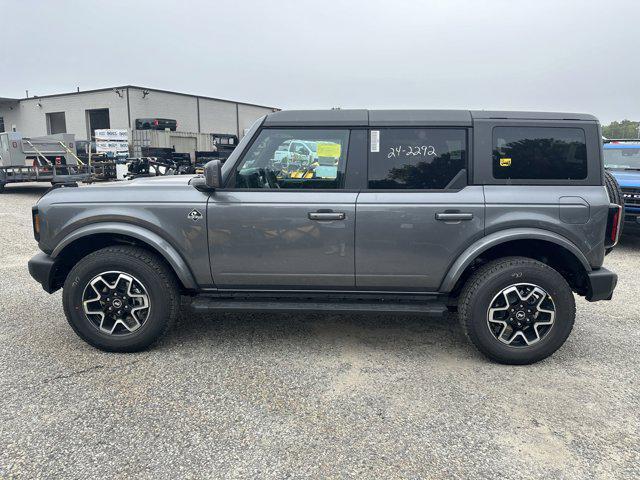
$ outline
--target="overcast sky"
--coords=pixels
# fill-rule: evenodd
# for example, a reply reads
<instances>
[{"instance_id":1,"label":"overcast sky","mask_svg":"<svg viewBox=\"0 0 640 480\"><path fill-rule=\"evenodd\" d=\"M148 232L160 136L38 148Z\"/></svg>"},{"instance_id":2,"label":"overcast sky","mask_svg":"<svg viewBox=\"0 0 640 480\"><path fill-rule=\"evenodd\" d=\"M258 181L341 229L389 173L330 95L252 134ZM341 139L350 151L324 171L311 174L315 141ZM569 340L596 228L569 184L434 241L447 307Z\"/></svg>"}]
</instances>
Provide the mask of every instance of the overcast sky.
<instances>
[{"instance_id":1,"label":"overcast sky","mask_svg":"<svg viewBox=\"0 0 640 480\"><path fill-rule=\"evenodd\" d=\"M182 0L126 1L0 0L3 17L13 19L0 27L0 96L24 97L25 91L38 95L131 84L286 108L443 108L550 110L594 113L605 123L617 119L640 119L640 1L634 0L486 0L448 1L424 0L278 1L252 0L198 1Z\"/></svg>"}]
</instances>

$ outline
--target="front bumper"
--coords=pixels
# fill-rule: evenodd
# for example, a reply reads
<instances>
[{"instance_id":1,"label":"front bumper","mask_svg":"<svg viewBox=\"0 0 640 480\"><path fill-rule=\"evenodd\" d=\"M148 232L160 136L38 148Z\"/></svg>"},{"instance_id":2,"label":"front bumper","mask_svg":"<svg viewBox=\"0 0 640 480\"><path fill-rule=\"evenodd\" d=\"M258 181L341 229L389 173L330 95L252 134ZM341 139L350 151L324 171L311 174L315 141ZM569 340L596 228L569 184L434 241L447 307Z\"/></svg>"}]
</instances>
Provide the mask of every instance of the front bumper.
<instances>
[{"instance_id":1,"label":"front bumper","mask_svg":"<svg viewBox=\"0 0 640 480\"><path fill-rule=\"evenodd\" d=\"M58 290L59 286L56 286L55 277L57 264L55 260L45 253L40 252L32 257L28 262L28 269L30 274L37 282L41 284L44 290L48 293L52 293Z\"/></svg>"},{"instance_id":2,"label":"front bumper","mask_svg":"<svg viewBox=\"0 0 640 480\"><path fill-rule=\"evenodd\" d=\"M605 268L600 268L587 273L587 290L586 299L591 302L602 300L609 300L612 298L613 292L617 284L618 278L616 273L610 271Z\"/></svg>"}]
</instances>

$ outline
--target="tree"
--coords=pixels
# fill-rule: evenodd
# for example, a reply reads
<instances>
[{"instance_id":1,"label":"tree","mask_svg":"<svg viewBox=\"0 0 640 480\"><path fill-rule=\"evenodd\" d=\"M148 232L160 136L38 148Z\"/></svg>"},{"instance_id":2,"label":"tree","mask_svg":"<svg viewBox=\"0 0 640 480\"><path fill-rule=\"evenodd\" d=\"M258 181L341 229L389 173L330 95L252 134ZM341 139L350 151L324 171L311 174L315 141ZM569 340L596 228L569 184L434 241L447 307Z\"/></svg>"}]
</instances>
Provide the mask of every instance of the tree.
<instances>
[{"instance_id":1,"label":"tree","mask_svg":"<svg viewBox=\"0 0 640 480\"><path fill-rule=\"evenodd\" d=\"M607 125L602 128L604 137L611 139L635 139L640 138L639 131L640 122L625 119L619 122L615 121Z\"/></svg>"}]
</instances>

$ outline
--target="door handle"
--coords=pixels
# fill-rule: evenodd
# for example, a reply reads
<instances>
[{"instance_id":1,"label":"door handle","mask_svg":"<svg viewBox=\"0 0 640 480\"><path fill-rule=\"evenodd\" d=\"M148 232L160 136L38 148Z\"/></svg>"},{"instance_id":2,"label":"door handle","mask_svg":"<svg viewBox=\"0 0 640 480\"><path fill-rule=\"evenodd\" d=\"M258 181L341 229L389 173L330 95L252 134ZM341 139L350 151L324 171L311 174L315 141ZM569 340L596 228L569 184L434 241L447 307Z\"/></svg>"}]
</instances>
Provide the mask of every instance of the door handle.
<instances>
[{"instance_id":1,"label":"door handle","mask_svg":"<svg viewBox=\"0 0 640 480\"><path fill-rule=\"evenodd\" d=\"M315 212L309 212L307 217L311 220L322 221L343 220L347 217L344 212L320 211Z\"/></svg>"},{"instance_id":2,"label":"door handle","mask_svg":"<svg viewBox=\"0 0 640 480\"><path fill-rule=\"evenodd\" d=\"M443 213L436 213L435 218L440 221L465 221L473 219L473 213L453 213L445 212Z\"/></svg>"}]
</instances>

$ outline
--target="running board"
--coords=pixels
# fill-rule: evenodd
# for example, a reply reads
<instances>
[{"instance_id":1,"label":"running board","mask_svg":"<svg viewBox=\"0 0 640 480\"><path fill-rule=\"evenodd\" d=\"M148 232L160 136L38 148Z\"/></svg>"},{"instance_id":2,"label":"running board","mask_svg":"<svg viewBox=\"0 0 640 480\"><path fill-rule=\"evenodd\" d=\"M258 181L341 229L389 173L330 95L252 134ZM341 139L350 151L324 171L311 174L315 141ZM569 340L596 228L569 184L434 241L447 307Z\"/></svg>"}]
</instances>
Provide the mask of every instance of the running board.
<instances>
[{"instance_id":1,"label":"running board","mask_svg":"<svg viewBox=\"0 0 640 480\"><path fill-rule=\"evenodd\" d=\"M300 313L328 312L335 313L372 313L395 314L415 314L440 317L445 315L448 310L446 304L439 302L388 302L374 301L360 302L296 301L284 299L261 300L220 298L204 296L193 298L191 305L192 311L196 313L215 312L255 312Z\"/></svg>"}]
</instances>

